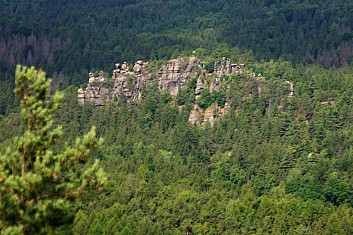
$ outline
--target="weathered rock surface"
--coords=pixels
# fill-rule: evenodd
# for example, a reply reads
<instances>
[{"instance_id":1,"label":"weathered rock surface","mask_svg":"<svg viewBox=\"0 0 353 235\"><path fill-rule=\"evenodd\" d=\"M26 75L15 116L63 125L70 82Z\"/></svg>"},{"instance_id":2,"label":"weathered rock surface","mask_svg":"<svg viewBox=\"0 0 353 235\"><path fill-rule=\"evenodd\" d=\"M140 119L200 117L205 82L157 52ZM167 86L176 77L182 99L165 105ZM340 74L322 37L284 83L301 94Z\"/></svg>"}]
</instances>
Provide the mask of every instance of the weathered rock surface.
<instances>
[{"instance_id":1,"label":"weathered rock surface","mask_svg":"<svg viewBox=\"0 0 353 235\"><path fill-rule=\"evenodd\" d=\"M105 74L101 71L97 77L93 73L89 73L89 78L87 87L84 91L82 88L78 89L78 100L81 105L87 100L94 102L95 105L100 106L104 105L104 100L109 98L108 97L109 89L102 87L102 85L105 80Z\"/></svg>"},{"instance_id":2,"label":"weathered rock surface","mask_svg":"<svg viewBox=\"0 0 353 235\"><path fill-rule=\"evenodd\" d=\"M227 113L229 113L230 106L229 105L229 101L226 101L225 105L224 107L220 107L215 103L203 110L200 108L195 104L193 108L190 113L188 121L192 124L200 125L204 127L207 125L213 126L217 118L224 116Z\"/></svg>"},{"instance_id":3,"label":"weathered rock surface","mask_svg":"<svg viewBox=\"0 0 353 235\"><path fill-rule=\"evenodd\" d=\"M78 101L80 105L83 105L84 103L85 97L85 93L83 89L81 88L79 88L77 92L78 92Z\"/></svg>"},{"instance_id":4,"label":"weathered rock surface","mask_svg":"<svg viewBox=\"0 0 353 235\"><path fill-rule=\"evenodd\" d=\"M207 83L204 78L200 77L198 77L197 80L195 92L195 97L196 99L200 96L201 92L204 88L208 87Z\"/></svg>"},{"instance_id":5,"label":"weathered rock surface","mask_svg":"<svg viewBox=\"0 0 353 235\"><path fill-rule=\"evenodd\" d=\"M188 121L192 124L200 125L200 118L201 116L196 107L195 106L193 110L191 110Z\"/></svg>"},{"instance_id":6,"label":"weathered rock surface","mask_svg":"<svg viewBox=\"0 0 353 235\"><path fill-rule=\"evenodd\" d=\"M148 63L140 60L135 63L133 67L133 71L130 71L127 63L125 62L122 64L117 63L113 72L114 87L113 90L113 96L123 96L128 102L132 100L136 100L140 99L142 88L144 85L149 84L151 75L150 73L146 73L146 67L148 67Z\"/></svg>"},{"instance_id":7,"label":"weathered rock surface","mask_svg":"<svg viewBox=\"0 0 353 235\"><path fill-rule=\"evenodd\" d=\"M223 75L228 75L232 73L240 74L243 73L244 68L244 64L232 64L231 61L223 57L221 61L219 62L215 62L214 69L214 73L219 77Z\"/></svg>"},{"instance_id":8,"label":"weathered rock surface","mask_svg":"<svg viewBox=\"0 0 353 235\"><path fill-rule=\"evenodd\" d=\"M154 72L149 68L148 63L140 60L137 60L131 71L129 65L125 62L121 64L116 62L112 78L113 78L114 84L111 95L104 86L105 77L101 74L96 77L93 73L89 73L88 86L85 90L81 89L78 90L78 95L79 103L83 104L85 100L94 101L96 105L103 105L103 97L108 100L115 96L123 96L127 102L140 99L142 90L144 86L151 84L153 76L157 81L159 90L168 92L173 97L177 96L180 88L186 86L191 77L202 77L204 74L203 64L194 57L187 60L182 58L172 60L158 70Z\"/></svg>"},{"instance_id":9,"label":"weathered rock surface","mask_svg":"<svg viewBox=\"0 0 353 235\"><path fill-rule=\"evenodd\" d=\"M237 74L243 73L244 68L244 64L232 64L231 61L224 58L219 62L215 63L213 74L207 74L203 62L200 62L195 56L187 59L182 58L171 60L166 64L157 69L152 69L147 62L139 60L131 67L126 62L120 63L116 63L112 75L111 80L107 79L107 75L101 72L97 75L89 73L88 84L86 89L78 88L78 102L82 105L86 101L90 101L98 106L103 105L107 101L113 100L114 97L120 98L121 97L125 99L127 103L141 99L141 95L144 88L152 83L152 81L156 81L160 91L167 91L173 98L178 95L180 88L187 86L192 78L196 78L197 82L195 92L195 99L199 97L203 89L208 88L211 90L219 90L221 75L228 75L232 73ZM229 101L226 101L226 107L221 108L214 104L209 107L205 110L199 109L196 104L194 108L190 113L189 122L198 125L208 123L212 126L216 118L215 113L222 115L229 111ZM203 120L200 119L203 115Z\"/></svg>"},{"instance_id":10,"label":"weathered rock surface","mask_svg":"<svg viewBox=\"0 0 353 235\"><path fill-rule=\"evenodd\" d=\"M214 126L213 125L215 121L215 112L219 111L218 110L218 107L216 103L214 103L205 110L204 115L203 125L209 124L210 126Z\"/></svg>"},{"instance_id":11,"label":"weathered rock surface","mask_svg":"<svg viewBox=\"0 0 353 235\"><path fill-rule=\"evenodd\" d=\"M158 82L158 86L161 91L168 91L171 96L175 97L178 93L180 88L186 86L190 78L195 77L199 78L203 76L203 65L201 62L197 61L195 57L191 57L188 62L182 58L177 59L169 61L167 65L163 66L158 72L157 78Z\"/></svg>"}]
</instances>

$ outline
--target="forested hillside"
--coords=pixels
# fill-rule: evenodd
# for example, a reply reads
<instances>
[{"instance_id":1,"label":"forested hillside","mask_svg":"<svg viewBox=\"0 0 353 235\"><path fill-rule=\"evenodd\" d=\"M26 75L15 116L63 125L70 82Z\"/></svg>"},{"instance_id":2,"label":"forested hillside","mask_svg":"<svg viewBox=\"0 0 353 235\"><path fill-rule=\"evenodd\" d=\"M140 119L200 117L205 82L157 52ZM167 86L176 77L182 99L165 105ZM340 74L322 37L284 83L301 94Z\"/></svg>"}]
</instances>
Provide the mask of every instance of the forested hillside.
<instances>
[{"instance_id":1,"label":"forested hillside","mask_svg":"<svg viewBox=\"0 0 353 235\"><path fill-rule=\"evenodd\" d=\"M108 70L113 61L126 61L166 59L200 48L215 50L226 45L247 50L252 50L258 59L276 59L281 57L295 63L302 62L309 63L314 61L327 65L343 65L351 62L353 39L352 27L353 21L352 2L343 0L278 1L274 0L258 1L231 1L227 0L207 1L192 0L172 1L119 1L111 0L99 1L89 0L65 1L34 0L28 1L15 0L11 1L0 1L0 74L2 79L11 77L16 63L42 66L54 77L55 83L60 83L65 86L70 83L83 83L82 77L90 71L96 69Z\"/></svg>"},{"instance_id":2,"label":"forested hillside","mask_svg":"<svg viewBox=\"0 0 353 235\"><path fill-rule=\"evenodd\" d=\"M64 125L65 141L73 142L77 136L87 132L94 124L97 128L97 135L105 139L104 146L94 154L94 159L99 159L110 180L103 189L78 200L75 209L79 210L72 222L72 231L76 234L110 234L114 231L120 234L253 234L351 234L353 230L352 135L353 71L352 67L332 68L326 69L319 65L291 66L289 62L271 62L252 63L251 69L262 74L261 89L257 78L246 75L237 76L231 75L223 76L222 83L228 85L225 96L230 98L230 112L216 121L213 126L199 127L188 123L188 116L194 102L192 93L181 110L175 105L182 97L172 97L167 93L159 92L155 83L143 90L142 100L127 104L121 101L108 103L103 107L87 102L82 106L77 104L77 87L70 87L65 90L65 98L61 109L56 116L56 123ZM13 136L21 134L23 129L15 109L0 119L0 142L2 147L7 146ZM294 83L294 96L288 96L288 87L281 85L287 79ZM58 144L57 149L66 147Z\"/></svg>"},{"instance_id":3,"label":"forested hillside","mask_svg":"<svg viewBox=\"0 0 353 235\"><path fill-rule=\"evenodd\" d=\"M9 203L0 205L0 232L39 231L57 234L334 234L353 234L353 31L353 2L342 0L329 1L299 0L232 1L224 0L209 1L189 0L174 1L136 0L80 0L74 1L24 0L0 1L0 199ZM16 158L29 149L32 158L45 165L44 170L36 163L21 164L23 169L38 169L45 177L38 176L35 170L26 177L14 179L13 174L19 173ZM22 80L15 85L15 67L17 63L43 68L53 80L51 86L42 70L19 73ZM241 72L217 73L217 61L236 67L241 65ZM115 96L96 99L96 89L103 87L108 91L116 91ZM21 190L14 190L15 197L4 187L5 178L10 179L5 187L16 188L22 182ZM82 184L94 191L84 195L75 185ZM205 119L207 107L217 107L211 112L212 124ZM200 122L190 122L191 112L197 110ZM41 203L46 193L52 204ZM58 89L65 95L59 106L59 100ZM32 78L29 84L25 78L38 76L41 83ZM90 132L82 141L78 137ZM80 173L92 168L91 174ZM12 215L25 219L18 222ZM56 137L63 135L61 143ZM23 199L15 196L25 194ZM15 231L9 224L17 226Z\"/></svg>"}]
</instances>

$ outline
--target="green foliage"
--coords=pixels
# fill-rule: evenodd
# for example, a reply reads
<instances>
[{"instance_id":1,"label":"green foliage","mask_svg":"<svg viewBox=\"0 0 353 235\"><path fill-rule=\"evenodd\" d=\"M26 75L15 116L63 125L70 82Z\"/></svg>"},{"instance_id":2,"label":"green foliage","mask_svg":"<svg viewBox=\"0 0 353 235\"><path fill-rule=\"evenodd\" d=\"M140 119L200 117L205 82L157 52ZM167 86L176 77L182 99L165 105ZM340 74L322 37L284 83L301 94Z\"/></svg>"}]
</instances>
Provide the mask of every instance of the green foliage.
<instances>
[{"instance_id":1,"label":"green foliage","mask_svg":"<svg viewBox=\"0 0 353 235\"><path fill-rule=\"evenodd\" d=\"M53 116L59 107L59 103L62 99L62 94L57 92L49 101L47 95L51 80L46 80L44 71L18 66L16 72L16 93L21 103L21 114L25 127L25 131L23 135L14 139L12 144L0 157L0 228L3 233L36 234L42 234L53 233L57 227L70 222L70 209L72 200L92 188L99 188L104 181L103 171L99 168L97 160L92 166L85 167L84 163L88 161L88 156L102 144L102 140L96 140L94 127L83 139L76 139L73 147L66 146L58 151L55 147L58 140L63 134L61 126L53 127Z\"/></svg>"},{"instance_id":2,"label":"green foliage","mask_svg":"<svg viewBox=\"0 0 353 235\"><path fill-rule=\"evenodd\" d=\"M89 131L92 126L96 126L97 136L105 138L104 146L97 156L110 180L101 191L94 191L75 201L80 210L72 225L72 233L77 234L97 233L106 234L314 234L352 234L353 220L352 198L353 134L352 128L353 114L351 107L353 103L353 70L351 66L325 68L318 65L293 65L285 61L255 62L250 51L246 56L240 53L229 57L248 59L251 63L247 69L261 73L260 77L230 75L221 77L220 86L216 89L205 91L202 97L209 104L217 103L221 108L227 100L227 112L219 116L213 125L195 126L188 123L190 111L195 103L196 79L189 81L186 88L182 88L175 99L160 91L155 83L143 90L142 99L129 104L112 102L103 107L97 107L88 103L82 106L77 105L77 87L66 88L61 111L54 115L55 122L66 124L62 129L68 142L74 142L77 135ZM21 134L25 130L19 123L18 114L9 112L0 119L0 146L9 145L13 136ZM198 49L194 52L212 60L217 53L236 53L223 47L216 52ZM57 143L50 148L53 153L65 152L67 145ZM53 217L62 224L67 216L59 212ZM289 85L286 81L293 82L294 95L289 97Z\"/></svg>"},{"instance_id":3,"label":"green foliage","mask_svg":"<svg viewBox=\"0 0 353 235\"><path fill-rule=\"evenodd\" d=\"M218 91L213 92L216 94L214 94L215 100L218 106L220 107L224 107L225 105L226 100L227 96L226 91L222 89Z\"/></svg>"},{"instance_id":4,"label":"green foliage","mask_svg":"<svg viewBox=\"0 0 353 235\"><path fill-rule=\"evenodd\" d=\"M15 96L13 90L14 90L14 86L13 82L9 81L0 81L1 92L0 95L0 115L8 115L8 114L16 109L19 103L18 99Z\"/></svg>"},{"instance_id":5,"label":"green foliage","mask_svg":"<svg viewBox=\"0 0 353 235\"><path fill-rule=\"evenodd\" d=\"M79 0L53 3L49 1L2 1L0 9L0 29L2 33L0 55L0 79L10 78L16 63L24 63L43 67L53 75L55 81L65 84L69 78L76 84L83 83L88 72L94 68L100 68L109 72L113 63L127 61L132 63L138 60L162 60L190 54L195 50L195 55L204 60L207 70L211 71L214 64L214 58L233 57L238 61L248 64L254 55L260 59L283 58L297 64L303 62L308 63L317 62L327 65L344 65L352 61L352 10L352 3L346 0L300 1L244 1L235 3L223 0L209 1L194 0L166 1L161 2L156 0L142 1L123 1L105 0L104 2ZM239 48L248 54L239 56ZM57 11L63 7L67 11ZM65 39L60 35L66 35Z\"/></svg>"},{"instance_id":6,"label":"green foliage","mask_svg":"<svg viewBox=\"0 0 353 235\"><path fill-rule=\"evenodd\" d=\"M185 88L181 88L178 93L177 100L177 104L180 105L184 105L188 99L189 95L188 90Z\"/></svg>"},{"instance_id":7,"label":"green foliage","mask_svg":"<svg viewBox=\"0 0 353 235\"><path fill-rule=\"evenodd\" d=\"M177 105L191 105L194 103L195 95L195 91L197 80L196 78L191 78L188 82L187 87L181 87L179 91L176 100Z\"/></svg>"},{"instance_id":8,"label":"green foliage","mask_svg":"<svg viewBox=\"0 0 353 235\"><path fill-rule=\"evenodd\" d=\"M213 94L212 94L208 88L206 88L201 91L199 99L197 101L198 106L203 109L205 109L211 105L214 102L215 98Z\"/></svg>"}]
</instances>

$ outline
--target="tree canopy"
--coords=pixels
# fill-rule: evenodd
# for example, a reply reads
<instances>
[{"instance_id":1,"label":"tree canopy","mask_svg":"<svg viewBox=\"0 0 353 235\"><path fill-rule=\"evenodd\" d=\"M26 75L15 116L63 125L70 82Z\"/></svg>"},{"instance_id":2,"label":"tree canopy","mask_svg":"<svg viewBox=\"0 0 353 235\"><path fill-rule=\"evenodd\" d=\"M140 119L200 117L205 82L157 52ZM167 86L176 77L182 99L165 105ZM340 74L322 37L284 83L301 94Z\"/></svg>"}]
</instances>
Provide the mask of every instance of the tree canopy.
<instances>
[{"instance_id":1,"label":"tree canopy","mask_svg":"<svg viewBox=\"0 0 353 235\"><path fill-rule=\"evenodd\" d=\"M216 51L225 47L231 48L236 47L246 51L251 50L258 59L273 59L284 58L294 63L307 63L318 62L325 65L344 65L352 61L353 25L352 1L342 0L316 0L304 1L300 0L232 1L223 0L209 1L200 0L160 1L153 0L145 1L123 1L107 0L101 1L81 0L71 1L59 0L54 2L49 0L31 1L14 0L0 2L0 79L10 78L16 63L41 66L53 76L55 84L65 86L71 82L75 84L84 82L83 78L89 72L99 69L109 71L116 62L143 60L167 59L202 48L212 51Z\"/></svg>"},{"instance_id":2,"label":"tree canopy","mask_svg":"<svg viewBox=\"0 0 353 235\"><path fill-rule=\"evenodd\" d=\"M54 229L69 222L68 213L72 200L90 189L99 189L105 178L102 170L97 159L92 166L84 166L91 154L102 144L102 140L95 137L95 127L81 139L76 139L74 146L66 146L57 150L57 142L63 134L61 126L53 127L53 116L59 107L59 103L63 96L58 91L48 101L48 91L51 81L46 79L44 71L18 66L16 72L16 93L21 102L21 116L26 130L22 136L14 138L13 142L0 157L0 229L3 234L43 234L52 233Z\"/></svg>"}]
</instances>

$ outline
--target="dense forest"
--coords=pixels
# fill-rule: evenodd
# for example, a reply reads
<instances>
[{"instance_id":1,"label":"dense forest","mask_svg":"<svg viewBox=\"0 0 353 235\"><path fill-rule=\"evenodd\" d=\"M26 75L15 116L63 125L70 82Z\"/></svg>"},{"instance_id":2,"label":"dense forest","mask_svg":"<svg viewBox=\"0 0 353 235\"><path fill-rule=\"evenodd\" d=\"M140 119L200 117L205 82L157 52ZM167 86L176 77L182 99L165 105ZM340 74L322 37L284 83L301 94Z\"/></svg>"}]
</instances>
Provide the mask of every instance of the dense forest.
<instances>
[{"instance_id":1,"label":"dense forest","mask_svg":"<svg viewBox=\"0 0 353 235\"><path fill-rule=\"evenodd\" d=\"M43 111L53 104L43 98L46 94L54 99L56 89L64 93L59 110L49 114L35 111L33 115L51 116L54 122L43 132L39 129L36 138L44 133L62 128L62 141L53 144L50 150L60 154L68 152L70 144L81 143L77 137L85 135L95 126L96 136L105 140L86 163L90 166L99 161L106 177L103 187L75 198L65 214L54 214L50 223L56 234L353 234L353 85L353 9L353 3L344 0L330 1L278 1L274 0L258 1L202 1L194 0L172 1L117 1L16 0L0 2L0 180L2 184L5 156L18 142L15 136L26 136L26 123L21 96L16 95L23 87L14 84L15 65L19 63L44 68L53 79L50 87L40 94ZM195 100L195 83L191 82L174 97L159 90L155 82L144 88L141 99L126 103L122 98L98 107L89 102L79 105L77 99L78 84L85 86L88 72L103 70L111 74L113 62L141 59L163 64L167 59L191 55L192 51L211 71L213 63L223 57L246 63L246 72L240 75L223 75L220 79L224 89L220 92L204 92ZM214 125L192 125L188 120L191 108L196 105L205 110L212 102L224 104L225 96L229 104L229 111L215 121ZM6 227L2 219L6 208L0 204L0 229ZM293 83L294 93L290 96L286 81ZM73 164L69 172L80 172L81 167Z\"/></svg>"},{"instance_id":2,"label":"dense forest","mask_svg":"<svg viewBox=\"0 0 353 235\"><path fill-rule=\"evenodd\" d=\"M234 1L225 0L209 1L190 0L174 1L141 1L137 0L125 1L106 0L102 1L86 0L69 1L65 0L51 1L47 0L13 1L0 1L0 79L11 77L16 64L37 65L43 67L54 78L54 82L64 85L83 83L82 77L94 68L108 70L115 60L133 62L139 59L145 60L166 59L200 48L215 50L221 47L230 46L252 51L258 59L274 59L283 58L294 63L303 62L307 63L318 62L325 65L343 65L351 62L353 53L352 47L353 43L353 2L344 0L324 1L311 0L307 1L298 0Z\"/></svg>"},{"instance_id":3,"label":"dense forest","mask_svg":"<svg viewBox=\"0 0 353 235\"><path fill-rule=\"evenodd\" d=\"M74 142L76 137L88 132L92 126L97 126L97 135L104 138L104 145L93 157L99 159L109 179L103 190L95 192L77 200L75 210L79 210L76 216L72 215L72 233L77 234L270 234L351 234L353 230L353 215L352 175L353 159L351 146L353 114L350 106L353 102L353 68L349 66L338 68L324 68L319 65L302 65L295 67L284 61L255 62L251 65L253 70L260 71L265 76L260 94L257 86L258 79L247 76L223 76L223 83L229 85L225 95L230 98L231 108L228 114L221 118L212 126L203 127L191 125L187 120L191 106L195 100L186 98L181 112L174 102L184 97L174 97L159 91L152 85L144 91L143 99L129 104L112 102L99 108L88 102L81 106L77 104L77 88L71 86L66 89L62 107L55 117L55 122L62 125L66 142ZM17 113L17 101L6 106L14 109L3 109L4 116L0 119L0 142L2 147L8 146L12 137L21 134L24 128ZM294 82L294 97L288 97L288 87L281 85L284 78ZM12 96L9 88L3 93L6 98ZM56 148L65 148L65 144L59 144Z\"/></svg>"}]
</instances>

